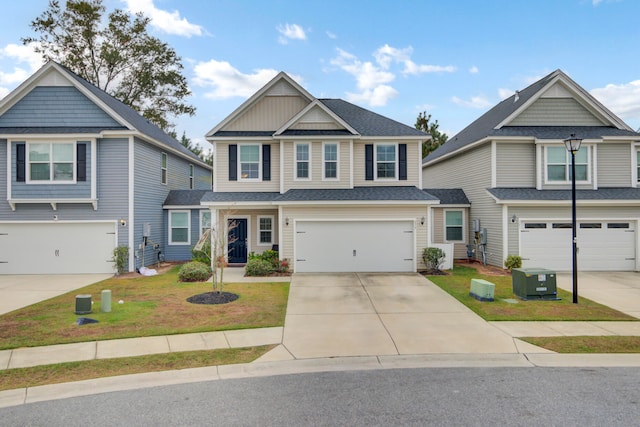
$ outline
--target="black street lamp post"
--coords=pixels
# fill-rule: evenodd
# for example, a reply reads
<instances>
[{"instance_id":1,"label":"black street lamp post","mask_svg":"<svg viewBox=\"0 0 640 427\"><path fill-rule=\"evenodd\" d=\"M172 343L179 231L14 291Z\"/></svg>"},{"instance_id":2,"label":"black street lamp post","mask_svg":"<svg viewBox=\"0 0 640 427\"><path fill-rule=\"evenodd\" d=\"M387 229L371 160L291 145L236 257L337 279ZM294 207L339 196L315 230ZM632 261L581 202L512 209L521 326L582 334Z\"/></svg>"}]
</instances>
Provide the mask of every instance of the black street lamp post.
<instances>
[{"instance_id":1,"label":"black street lamp post","mask_svg":"<svg viewBox=\"0 0 640 427\"><path fill-rule=\"evenodd\" d=\"M567 149L571 154L571 170L572 192L572 240L573 250L572 255L573 264L572 268L573 272L573 303L578 304L578 289L577 266L577 230L576 207L576 187L575 164L575 154L579 151L582 139L576 138L575 134L571 134L569 138L565 139L564 143Z\"/></svg>"}]
</instances>

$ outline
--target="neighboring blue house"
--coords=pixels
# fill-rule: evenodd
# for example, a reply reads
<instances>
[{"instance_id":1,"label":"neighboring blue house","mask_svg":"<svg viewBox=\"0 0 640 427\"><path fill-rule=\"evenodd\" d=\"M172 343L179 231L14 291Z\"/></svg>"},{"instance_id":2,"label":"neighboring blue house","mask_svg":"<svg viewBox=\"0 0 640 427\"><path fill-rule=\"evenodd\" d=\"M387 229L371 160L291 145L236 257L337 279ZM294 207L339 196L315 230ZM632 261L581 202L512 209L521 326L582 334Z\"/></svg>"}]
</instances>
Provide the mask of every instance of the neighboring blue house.
<instances>
[{"instance_id":1,"label":"neighboring blue house","mask_svg":"<svg viewBox=\"0 0 640 427\"><path fill-rule=\"evenodd\" d=\"M127 106L55 62L49 62L0 102L0 274L113 273L112 251L117 245L130 247L128 270L134 271L143 265L154 264L162 253L167 259L188 260L200 220L186 210L169 212L162 208L171 190L201 190L189 194L201 195L212 188L212 168L175 140Z\"/></svg>"}]
</instances>

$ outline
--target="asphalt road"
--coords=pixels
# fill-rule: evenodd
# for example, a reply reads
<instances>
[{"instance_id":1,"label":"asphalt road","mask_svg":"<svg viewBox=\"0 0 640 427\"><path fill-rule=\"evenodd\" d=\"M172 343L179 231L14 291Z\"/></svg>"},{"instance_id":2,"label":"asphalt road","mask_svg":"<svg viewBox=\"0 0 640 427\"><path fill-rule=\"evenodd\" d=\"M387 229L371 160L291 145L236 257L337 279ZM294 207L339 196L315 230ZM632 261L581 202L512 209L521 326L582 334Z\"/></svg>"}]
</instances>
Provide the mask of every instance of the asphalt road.
<instances>
[{"instance_id":1,"label":"asphalt road","mask_svg":"<svg viewBox=\"0 0 640 427\"><path fill-rule=\"evenodd\" d=\"M543 426L555 425L572 426L640 426L640 371L636 368L434 368L337 372L266 377L250 379L224 380L112 393L38 403L0 409L0 426L197 426L216 425L305 426L344 425L355 426L388 425Z\"/></svg>"}]
</instances>

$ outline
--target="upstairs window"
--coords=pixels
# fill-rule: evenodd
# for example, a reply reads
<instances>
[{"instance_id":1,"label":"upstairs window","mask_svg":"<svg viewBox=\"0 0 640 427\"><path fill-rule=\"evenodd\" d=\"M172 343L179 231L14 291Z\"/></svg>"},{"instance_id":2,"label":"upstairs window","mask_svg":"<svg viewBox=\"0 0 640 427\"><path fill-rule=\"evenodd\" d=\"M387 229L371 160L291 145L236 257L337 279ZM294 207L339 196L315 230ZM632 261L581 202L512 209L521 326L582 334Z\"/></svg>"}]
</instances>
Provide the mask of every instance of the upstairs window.
<instances>
[{"instance_id":1,"label":"upstairs window","mask_svg":"<svg viewBox=\"0 0 640 427\"><path fill-rule=\"evenodd\" d=\"M571 182L571 153L563 146L561 147L546 147L546 161L547 181L557 183ZM589 179L589 158L588 147L582 146L579 151L575 154L575 159L576 181L581 182L587 182Z\"/></svg>"},{"instance_id":2,"label":"upstairs window","mask_svg":"<svg viewBox=\"0 0 640 427\"><path fill-rule=\"evenodd\" d=\"M161 157L161 183L164 185L168 184L167 183L167 154L162 152Z\"/></svg>"},{"instance_id":3,"label":"upstairs window","mask_svg":"<svg viewBox=\"0 0 640 427\"><path fill-rule=\"evenodd\" d=\"M28 162L29 170L28 174L30 182L40 182L44 183L57 182L74 182L74 166L75 164L74 151L75 143L32 143L28 145Z\"/></svg>"},{"instance_id":4,"label":"upstairs window","mask_svg":"<svg viewBox=\"0 0 640 427\"><path fill-rule=\"evenodd\" d=\"M323 177L326 179L338 179L338 143L324 143L323 146L323 167L324 173Z\"/></svg>"},{"instance_id":5,"label":"upstairs window","mask_svg":"<svg viewBox=\"0 0 640 427\"><path fill-rule=\"evenodd\" d=\"M246 180L255 180L260 179L260 145L239 145L239 174L241 179Z\"/></svg>"},{"instance_id":6,"label":"upstairs window","mask_svg":"<svg viewBox=\"0 0 640 427\"><path fill-rule=\"evenodd\" d=\"M296 179L310 179L310 144L306 143L295 144L295 167Z\"/></svg>"},{"instance_id":7,"label":"upstairs window","mask_svg":"<svg viewBox=\"0 0 640 427\"><path fill-rule=\"evenodd\" d=\"M449 210L445 212L445 241L463 241L463 210Z\"/></svg>"},{"instance_id":8,"label":"upstairs window","mask_svg":"<svg viewBox=\"0 0 640 427\"><path fill-rule=\"evenodd\" d=\"M193 190L194 188L194 165L190 164L189 167L189 188Z\"/></svg>"},{"instance_id":9,"label":"upstairs window","mask_svg":"<svg viewBox=\"0 0 640 427\"><path fill-rule=\"evenodd\" d=\"M637 182L640 182L640 151L639 149L636 153L637 158L637 162L636 164L637 168L637 172L636 176Z\"/></svg>"},{"instance_id":10,"label":"upstairs window","mask_svg":"<svg viewBox=\"0 0 640 427\"><path fill-rule=\"evenodd\" d=\"M376 178L379 179L393 179L397 178L397 161L396 144L378 144L375 146Z\"/></svg>"}]
</instances>

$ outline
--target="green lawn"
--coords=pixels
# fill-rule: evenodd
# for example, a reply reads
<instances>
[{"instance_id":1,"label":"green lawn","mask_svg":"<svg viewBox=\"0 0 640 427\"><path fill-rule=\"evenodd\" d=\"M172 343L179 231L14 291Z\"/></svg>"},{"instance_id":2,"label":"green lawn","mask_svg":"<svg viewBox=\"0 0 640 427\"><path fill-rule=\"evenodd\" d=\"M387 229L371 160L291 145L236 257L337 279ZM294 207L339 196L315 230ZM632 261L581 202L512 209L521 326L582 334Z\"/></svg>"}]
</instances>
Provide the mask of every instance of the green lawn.
<instances>
[{"instance_id":1,"label":"green lawn","mask_svg":"<svg viewBox=\"0 0 640 427\"><path fill-rule=\"evenodd\" d=\"M456 265L450 275L444 276L430 276L426 277L486 320L491 321L626 321L638 319L582 297L578 304L572 304L572 294L559 288L557 290L560 300L556 301L540 300L521 300L515 296L512 291L511 275L497 276L479 274L475 268L460 265ZM495 284L495 302L482 302L477 300L469 295L470 283L473 278L486 280ZM504 299L515 299L518 303L509 303Z\"/></svg>"},{"instance_id":2,"label":"green lawn","mask_svg":"<svg viewBox=\"0 0 640 427\"><path fill-rule=\"evenodd\" d=\"M225 285L224 291L236 293L241 297L233 303L216 305L201 305L188 303L186 299L193 295L211 291L211 283L181 283L177 281L178 265L164 274L148 277L112 278L25 308L0 316L0 349L5 349L110 339L224 330L283 326L290 283L242 283ZM82 316L97 319L100 323L77 326L76 321L79 316L74 314L76 294L93 294L93 314ZM112 291L112 310L109 314L100 312L100 294L105 288Z\"/></svg>"}]
</instances>

